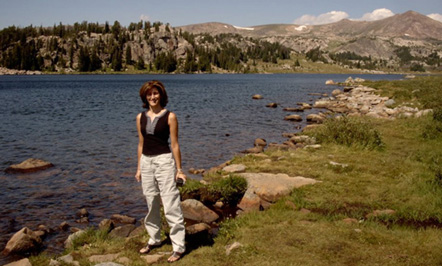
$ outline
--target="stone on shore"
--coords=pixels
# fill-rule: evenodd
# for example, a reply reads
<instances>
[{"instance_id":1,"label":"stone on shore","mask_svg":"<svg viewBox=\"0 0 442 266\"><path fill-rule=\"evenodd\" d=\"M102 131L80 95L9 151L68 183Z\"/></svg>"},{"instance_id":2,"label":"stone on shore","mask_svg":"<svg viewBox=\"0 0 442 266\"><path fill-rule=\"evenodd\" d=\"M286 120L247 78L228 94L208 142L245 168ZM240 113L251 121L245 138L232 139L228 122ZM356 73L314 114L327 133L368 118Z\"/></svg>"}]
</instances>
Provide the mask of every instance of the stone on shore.
<instances>
[{"instance_id":1,"label":"stone on shore","mask_svg":"<svg viewBox=\"0 0 442 266\"><path fill-rule=\"evenodd\" d=\"M32 264L30 262L28 258L26 258L16 261L3 265L4 266L32 266Z\"/></svg>"},{"instance_id":2,"label":"stone on shore","mask_svg":"<svg viewBox=\"0 0 442 266\"><path fill-rule=\"evenodd\" d=\"M259 146L266 147L267 145L267 144L266 140L261 138L257 138L256 140L255 138L254 146Z\"/></svg>"},{"instance_id":3,"label":"stone on shore","mask_svg":"<svg viewBox=\"0 0 442 266\"><path fill-rule=\"evenodd\" d=\"M183 211L184 217L185 218L194 221L199 222L203 222L209 224L215 221L219 218L219 215L215 213L215 212L211 210L202 203L200 201L193 199L188 199L181 202L181 206Z\"/></svg>"},{"instance_id":4,"label":"stone on shore","mask_svg":"<svg viewBox=\"0 0 442 266\"><path fill-rule=\"evenodd\" d=\"M186 227L186 234L192 235L195 234L206 231L209 231L211 228L208 224L204 223L199 223L197 224L191 225Z\"/></svg>"},{"instance_id":5,"label":"stone on shore","mask_svg":"<svg viewBox=\"0 0 442 266\"><path fill-rule=\"evenodd\" d=\"M13 253L17 254L21 254L27 252L35 250L41 247L42 241L40 237L27 227L24 227L19 231L15 233L7 243L5 248L2 254L8 255Z\"/></svg>"},{"instance_id":6,"label":"stone on shore","mask_svg":"<svg viewBox=\"0 0 442 266\"><path fill-rule=\"evenodd\" d=\"M112 220L118 223L127 224L134 224L136 223L136 219L132 217L127 216L125 215L115 214L111 216L111 220Z\"/></svg>"},{"instance_id":7,"label":"stone on shore","mask_svg":"<svg viewBox=\"0 0 442 266\"><path fill-rule=\"evenodd\" d=\"M312 179L299 176L292 177L285 174L256 173L240 173L239 175L243 177L247 180L249 193L254 193L262 199L268 202L274 203L282 197L289 195L293 189L306 185L315 183L319 181Z\"/></svg>"},{"instance_id":8,"label":"stone on shore","mask_svg":"<svg viewBox=\"0 0 442 266\"><path fill-rule=\"evenodd\" d=\"M319 114L308 114L306 118L307 122L318 123L318 124L323 123L323 122L325 119L325 117Z\"/></svg>"},{"instance_id":9,"label":"stone on shore","mask_svg":"<svg viewBox=\"0 0 442 266\"><path fill-rule=\"evenodd\" d=\"M68 236L69 237L65 240L64 244L66 249L67 247L67 249L71 247L72 247L72 246L74 239L75 239L86 233L86 231L84 230L80 230L76 232Z\"/></svg>"},{"instance_id":10,"label":"stone on shore","mask_svg":"<svg viewBox=\"0 0 442 266\"><path fill-rule=\"evenodd\" d=\"M245 171L246 170L246 166L242 164L231 164L233 165L229 165L223 168L223 171L231 173L240 173Z\"/></svg>"},{"instance_id":11,"label":"stone on shore","mask_svg":"<svg viewBox=\"0 0 442 266\"><path fill-rule=\"evenodd\" d=\"M110 232L109 235L109 236L113 237L117 237L124 238L128 237L132 231L136 229L136 226L133 224L128 224L121 226L117 227Z\"/></svg>"},{"instance_id":12,"label":"stone on shore","mask_svg":"<svg viewBox=\"0 0 442 266\"><path fill-rule=\"evenodd\" d=\"M46 169L55 166L51 163L40 159L30 158L20 163L12 165L5 170L5 172L10 173L30 173Z\"/></svg>"}]
</instances>

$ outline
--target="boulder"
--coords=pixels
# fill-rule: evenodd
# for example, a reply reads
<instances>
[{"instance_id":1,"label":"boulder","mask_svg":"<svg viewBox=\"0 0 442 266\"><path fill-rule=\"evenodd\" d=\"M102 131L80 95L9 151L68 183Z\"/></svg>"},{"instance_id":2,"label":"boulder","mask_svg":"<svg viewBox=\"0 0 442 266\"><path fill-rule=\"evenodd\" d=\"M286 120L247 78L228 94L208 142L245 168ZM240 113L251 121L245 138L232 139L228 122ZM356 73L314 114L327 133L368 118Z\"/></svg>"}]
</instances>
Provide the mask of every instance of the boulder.
<instances>
[{"instance_id":1,"label":"boulder","mask_svg":"<svg viewBox=\"0 0 442 266\"><path fill-rule=\"evenodd\" d=\"M255 146L259 146L266 147L267 145L267 144L266 140L261 138L257 138L256 140L255 138L254 145Z\"/></svg>"},{"instance_id":2,"label":"boulder","mask_svg":"<svg viewBox=\"0 0 442 266\"><path fill-rule=\"evenodd\" d=\"M290 194L290 192L294 189L305 185L312 184L319 182L313 179L301 177L302 176L291 177L286 174L257 173L240 173L239 175L243 177L247 180L248 184L248 190L251 189L248 193L254 193L262 199L271 203L275 202L282 197Z\"/></svg>"},{"instance_id":3,"label":"boulder","mask_svg":"<svg viewBox=\"0 0 442 266\"><path fill-rule=\"evenodd\" d=\"M117 237L124 238L128 237L131 232L136 229L136 226L133 224L128 224L121 226L117 227L108 234L112 237Z\"/></svg>"},{"instance_id":4,"label":"boulder","mask_svg":"<svg viewBox=\"0 0 442 266\"><path fill-rule=\"evenodd\" d=\"M252 99L257 99L255 100L262 99L263 99L263 96L258 94L256 94L252 96Z\"/></svg>"},{"instance_id":5,"label":"boulder","mask_svg":"<svg viewBox=\"0 0 442 266\"><path fill-rule=\"evenodd\" d=\"M308 114L306 118L307 122L318 123L318 124L323 123L324 119L324 117L318 114Z\"/></svg>"},{"instance_id":6,"label":"boulder","mask_svg":"<svg viewBox=\"0 0 442 266\"><path fill-rule=\"evenodd\" d=\"M181 203L182 211L183 209L184 218L194 221L199 222L203 222L209 224L215 221L219 218L219 215L215 213L215 212L211 210L202 203L201 202L194 199L187 199Z\"/></svg>"},{"instance_id":7,"label":"boulder","mask_svg":"<svg viewBox=\"0 0 442 266\"><path fill-rule=\"evenodd\" d=\"M32 266L32 264L30 262L28 258L26 258L16 261L3 265L4 266Z\"/></svg>"},{"instance_id":8,"label":"boulder","mask_svg":"<svg viewBox=\"0 0 442 266\"><path fill-rule=\"evenodd\" d=\"M302 107L287 107L282 109L284 110L282 111L295 112L303 112L304 110L304 108Z\"/></svg>"},{"instance_id":9,"label":"boulder","mask_svg":"<svg viewBox=\"0 0 442 266\"><path fill-rule=\"evenodd\" d=\"M5 170L5 172L10 173L29 173L38 171L46 169L55 166L51 163L43 160L38 159L30 158L18 164L12 165Z\"/></svg>"},{"instance_id":10,"label":"boulder","mask_svg":"<svg viewBox=\"0 0 442 266\"><path fill-rule=\"evenodd\" d=\"M208 224L204 223L200 223L192 225L186 227L186 234L190 234L190 235L199 233L201 232L210 230L211 228Z\"/></svg>"},{"instance_id":11,"label":"boulder","mask_svg":"<svg viewBox=\"0 0 442 266\"><path fill-rule=\"evenodd\" d=\"M262 146L255 146L255 147L247 149L247 150L242 151L242 153L249 153L253 154L260 153L264 151L264 147Z\"/></svg>"},{"instance_id":12,"label":"boulder","mask_svg":"<svg viewBox=\"0 0 442 266\"><path fill-rule=\"evenodd\" d=\"M394 99L390 99L386 101L384 102L386 103L384 103L386 107L392 107L396 103Z\"/></svg>"},{"instance_id":13,"label":"boulder","mask_svg":"<svg viewBox=\"0 0 442 266\"><path fill-rule=\"evenodd\" d=\"M298 136L294 136L290 138L290 141L295 144L302 143L310 145L315 144L316 144L316 139L312 137L305 135L300 135Z\"/></svg>"},{"instance_id":14,"label":"boulder","mask_svg":"<svg viewBox=\"0 0 442 266\"><path fill-rule=\"evenodd\" d=\"M329 101L325 100L319 100L315 102L313 106L315 108L326 108L330 105Z\"/></svg>"},{"instance_id":15,"label":"boulder","mask_svg":"<svg viewBox=\"0 0 442 266\"><path fill-rule=\"evenodd\" d=\"M233 165L229 165L223 168L223 171L231 173L237 173L244 172L246 170L246 166L242 164L231 164Z\"/></svg>"},{"instance_id":16,"label":"boulder","mask_svg":"<svg viewBox=\"0 0 442 266\"><path fill-rule=\"evenodd\" d=\"M311 105L307 103L300 102L296 104L300 105L304 110L307 109L312 109L312 106Z\"/></svg>"},{"instance_id":17,"label":"boulder","mask_svg":"<svg viewBox=\"0 0 442 266\"><path fill-rule=\"evenodd\" d=\"M240 202L237 206L240 209L245 213L252 211L259 211L261 207L261 198L257 195L254 193L254 189L252 188L248 188L250 189L247 189Z\"/></svg>"},{"instance_id":18,"label":"boulder","mask_svg":"<svg viewBox=\"0 0 442 266\"><path fill-rule=\"evenodd\" d=\"M7 243L5 248L3 252L6 255L13 253L20 254L31 251L35 250L41 247L42 241L40 237L27 227L24 227L19 231L15 233Z\"/></svg>"},{"instance_id":19,"label":"boulder","mask_svg":"<svg viewBox=\"0 0 442 266\"><path fill-rule=\"evenodd\" d=\"M276 103L270 103L266 105L266 107L273 108L277 108L278 104Z\"/></svg>"},{"instance_id":20,"label":"boulder","mask_svg":"<svg viewBox=\"0 0 442 266\"><path fill-rule=\"evenodd\" d=\"M203 174L205 171L205 169L200 169L190 168L188 171L189 173L194 175Z\"/></svg>"},{"instance_id":21,"label":"boulder","mask_svg":"<svg viewBox=\"0 0 442 266\"><path fill-rule=\"evenodd\" d=\"M80 263L79 262L74 260L73 256L70 254L68 254L64 256L58 258L58 260L68 265L71 265L80 266Z\"/></svg>"},{"instance_id":22,"label":"boulder","mask_svg":"<svg viewBox=\"0 0 442 266\"><path fill-rule=\"evenodd\" d=\"M78 211L77 212L77 216L81 218L82 217L88 217L89 215L88 211L86 210L88 209L83 208Z\"/></svg>"},{"instance_id":23,"label":"boulder","mask_svg":"<svg viewBox=\"0 0 442 266\"><path fill-rule=\"evenodd\" d=\"M69 237L65 240L64 244L65 248L69 248L72 247L72 244L74 240L75 239L86 233L86 231L82 230L80 230L76 232L68 236Z\"/></svg>"},{"instance_id":24,"label":"boulder","mask_svg":"<svg viewBox=\"0 0 442 266\"><path fill-rule=\"evenodd\" d=\"M302 117L299 115L292 114L294 115L289 115L284 117L284 120L295 121L302 121Z\"/></svg>"},{"instance_id":25,"label":"boulder","mask_svg":"<svg viewBox=\"0 0 442 266\"><path fill-rule=\"evenodd\" d=\"M115 227L115 225L113 221L109 219L105 219L101 221L98 226L99 230L105 231L108 232L112 231Z\"/></svg>"},{"instance_id":26,"label":"boulder","mask_svg":"<svg viewBox=\"0 0 442 266\"><path fill-rule=\"evenodd\" d=\"M115 214L111 216L111 220L112 220L118 223L127 224L134 224L136 223L136 219L132 217L127 216L125 215Z\"/></svg>"},{"instance_id":27,"label":"boulder","mask_svg":"<svg viewBox=\"0 0 442 266\"><path fill-rule=\"evenodd\" d=\"M332 80L327 80L325 83L325 85L335 85L335 82Z\"/></svg>"},{"instance_id":28,"label":"boulder","mask_svg":"<svg viewBox=\"0 0 442 266\"><path fill-rule=\"evenodd\" d=\"M336 89L332 91L332 96L336 96L341 94L344 92L340 91L342 90Z\"/></svg>"}]
</instances>

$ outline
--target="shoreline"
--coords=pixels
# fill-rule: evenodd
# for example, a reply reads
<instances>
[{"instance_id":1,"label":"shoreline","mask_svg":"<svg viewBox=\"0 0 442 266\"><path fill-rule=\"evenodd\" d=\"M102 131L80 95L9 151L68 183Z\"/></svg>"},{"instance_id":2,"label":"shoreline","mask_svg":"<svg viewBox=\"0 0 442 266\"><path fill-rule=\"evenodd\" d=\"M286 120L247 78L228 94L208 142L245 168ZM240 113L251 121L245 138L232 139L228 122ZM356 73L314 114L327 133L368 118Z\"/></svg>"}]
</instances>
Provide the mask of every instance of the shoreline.
<instances>
[{"instance_id":1,"label":"shoreline","mask_svg":"<svg viewBox=\"0 0 442 266\"><path fill-rule=\"evenodd\" d=\"M248 73L236 72L231 72L215 71L211 73L207 72L191 73L166 73L150 72L136 71L130 70L117 72L113 71L105 72L106 71L84 72L72 71L53 72L25 70L10 69L2 67L0 67L0 76L23 76L46 75L195 75L218 74L224 75L229 74L261 74L265 75L274 74L323 74L362 75L413 75L417 76L436 75L442 75L442 73L433 73L399 72L388 72L377 70L359 70L336 72L319 71L317 72L306 72L302 71L296 72L277 71L273 72L252 72Z\"/></svg>"}]
</instances>

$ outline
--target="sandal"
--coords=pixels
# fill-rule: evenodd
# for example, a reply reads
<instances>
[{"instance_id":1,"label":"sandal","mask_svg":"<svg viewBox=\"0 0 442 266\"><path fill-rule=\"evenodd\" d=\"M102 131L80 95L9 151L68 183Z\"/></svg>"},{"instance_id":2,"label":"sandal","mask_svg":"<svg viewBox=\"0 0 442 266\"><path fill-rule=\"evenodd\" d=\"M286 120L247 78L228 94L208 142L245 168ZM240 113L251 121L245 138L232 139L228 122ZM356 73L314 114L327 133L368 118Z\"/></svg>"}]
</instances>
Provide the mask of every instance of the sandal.
<instances>
[{"instance_id":1,"label":"sandal","mask_svg":"<svg viewBox=\"0 0 442 266\"><path fill-rule=\"evenodd\" d=\"M153 245L147 244L146 246L139 250L139 253L142 254L147 254L155 248L159 247L161 245Z\"/></svg>"},{"instance_id":2,"label":"sandal","mask_svg":"<svg viewBox=\"0 0 442 266\"><path fill-rule=\"evenodd\" d=\"M177 252L173 252L173 254L169 257L167 261L170 263L178 261L182 257L183 253Z\"/></svg>"}]
</instances>

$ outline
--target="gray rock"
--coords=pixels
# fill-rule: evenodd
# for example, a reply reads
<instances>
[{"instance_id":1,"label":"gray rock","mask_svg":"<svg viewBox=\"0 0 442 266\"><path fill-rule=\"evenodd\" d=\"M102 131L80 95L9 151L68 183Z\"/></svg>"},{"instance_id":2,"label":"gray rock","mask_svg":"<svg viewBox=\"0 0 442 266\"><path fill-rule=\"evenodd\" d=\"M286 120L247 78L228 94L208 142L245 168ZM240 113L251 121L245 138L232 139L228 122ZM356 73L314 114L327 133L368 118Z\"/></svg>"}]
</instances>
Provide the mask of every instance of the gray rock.
<instances>
[{"instance_id":1,"label":"gray rock","mask_svg":"<svg viewBox=\"0 0 442 266\"><path fill-rule=\"evenodd\" d=\"M70 254L68 254L64 256L58 258L58 260L67 264L70 265L72 264L76 266L80 266L80 263L79 262L74 260L73 256Z\"/></svg>"},{"instance_id":2,"label":"gray rock","mask_svg":"<svg viewBox=\"0 0 442 266\"><path fill-rule=\"evenodd\" d=\"M164 254L157 254L153 255L145 255L140 257L148 264L154 264L159 262L164 256Z\"/></svg>"},{"instance_id":3,"label":"gray rock","mask_svg":"<svg viewBox=\"0 0 442 266\"><path fill-rule=\"evenodd\" d=\"M222 169L222 170L226 172L233 173L237 173L244 172L246 170L246 166L242 164L234 164L226 166Z\"/></svg>"},{"instance_id":4,"label":"gray rock","mask_svg":"<svg viewBox=\"0 0 442 266\"><path fill-rule=\"evenodd\" d=\"M391 107L396 103L394 99L390 99L388 100L384 103L386 107Z\"/></svg>"},{"instance_id":5,"label":"gray rock","mask_svg":"<svg viewBox=\"0 0 442 266\"><path fill-rule=\"evenodd\" d=\"M91 255L93 256L89 257L89 261L95 263L100 263L112 261L118 258L119 254L107 254L103 255Z\"/></svg>"}]
</instances>

